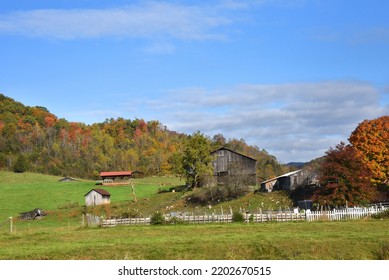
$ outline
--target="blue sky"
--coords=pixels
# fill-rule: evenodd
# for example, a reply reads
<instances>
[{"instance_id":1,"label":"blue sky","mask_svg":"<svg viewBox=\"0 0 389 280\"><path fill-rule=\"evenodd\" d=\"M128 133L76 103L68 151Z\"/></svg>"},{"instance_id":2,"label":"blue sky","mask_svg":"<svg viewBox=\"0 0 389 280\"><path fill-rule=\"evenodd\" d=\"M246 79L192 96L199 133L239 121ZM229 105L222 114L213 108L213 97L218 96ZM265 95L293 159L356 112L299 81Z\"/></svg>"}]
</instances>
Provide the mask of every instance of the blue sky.
<instances>
[{"instance_id":1,"label":"blue sky","mask_svg":"<svg viewBox=\"0 0 389 280\"><path fill-rule=\"evenodd\" d=\"M41 1L20 0L3 2L0 7L0 92L30 106L44 106L59 117L88 124L118 117L133 119L158 120L172 130L188 133L200 131L209 136L221 133L227 138L243 138L248 143L268 151L284 163L291 161L306 161L321 156L331 147L347 139L356 126L365 119L372 119L389 113L389 2L384 0L367 1L301 0L269 0L153 1L71 0Z\"/></svg>"}]
</instances>

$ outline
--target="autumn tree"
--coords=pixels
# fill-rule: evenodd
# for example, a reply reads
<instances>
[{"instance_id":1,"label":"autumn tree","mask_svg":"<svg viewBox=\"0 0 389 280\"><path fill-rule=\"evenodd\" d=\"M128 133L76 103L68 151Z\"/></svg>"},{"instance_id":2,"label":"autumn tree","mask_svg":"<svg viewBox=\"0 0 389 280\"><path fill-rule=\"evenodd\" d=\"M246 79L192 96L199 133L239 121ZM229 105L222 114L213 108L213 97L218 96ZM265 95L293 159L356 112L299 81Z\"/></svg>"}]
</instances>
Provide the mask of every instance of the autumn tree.
<instances>
[{"instance_id":1,"label":"autumn tree","mask_svg":"<svg viewBox=\"0 0 389 280\"><path fill-rule=\"evenodd\" d=\"M133 120L121 118L110 118L101 123L89 125L78 122L69 122L50 113L47 108L38 106L26 106L0 93L0 167L12 170L19 155L23 155L28 163L28 170L32 172L45 173L85 178L96 178L101 170L122 170L126 169L142 171L146 175L179 174L187 176L188 181L198 187L201 174L209 172L208 168L203 168L199 162L209 164L209 151L225 146L257 159L265 165L270 167L269 173L279 175L277 161L257 147L246 144L244 140L231 139L227 140L220 134L214 137L212 141L200 133L189 136L179 132L171 131L157 121L146 121L142 119ZM195 139L201 139L205 141L204 154L190 147ZM184 163L184 145L186 149L185 165ZM200 161L195 161L196 157L203 157ZM259 163L258 170L264 170Z\"/></svg>"},{"instance_id":2,"label":"autumn tree","mask_svg":"<svg viewBox=\"0 0 389 280\"><path fill-rule=\"evenodd\" d=\"M351 146L342 142L335 147L335 149L332 148L328 151L320 169L320 182L321 186L314 194L312 198L321 205L339 206L348 204L349 206L356 205L365 204L371 201L375 195L375 189L370 182L371 173L370 169L365 165L363 157L360 151Z\"/></svg>"},{"instance_id":3,"label":"autumn tree","mask_svg":"<svg viewBox=\"0 0 389 280\"><path fill-rule=\"evenodd\" d=\"M389 116L384 116L373 120L366 120L359 124L355 130L352 133L349 139L350 143L359 151L363 154L363 159L372 172L372 180L375 185L389 185Z\"/></svg>"},{"instance_id":4,"label":"autumn tree","mask_svg":"<svg viewBox=\"0 0 389 280\"><path fill-rule=\"evenodd\" d=\"M195 187L201 187L201 177L208 174L212 173L210 149L210 142L204 135L198 132L188 137L184 147L182 161L182 165L187 182L190 186Z\"/></svg>"}]
</instances>

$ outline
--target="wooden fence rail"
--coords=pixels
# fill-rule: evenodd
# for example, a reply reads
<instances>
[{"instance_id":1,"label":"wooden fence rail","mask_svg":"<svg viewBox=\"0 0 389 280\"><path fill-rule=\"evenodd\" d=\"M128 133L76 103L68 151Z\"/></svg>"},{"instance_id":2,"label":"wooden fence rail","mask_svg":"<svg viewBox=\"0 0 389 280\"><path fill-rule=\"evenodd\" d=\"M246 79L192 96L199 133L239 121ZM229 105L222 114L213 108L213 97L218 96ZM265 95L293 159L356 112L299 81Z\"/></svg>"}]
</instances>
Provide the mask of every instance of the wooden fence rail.
<instances>
[{"instance_id":1,"label":"wooden fence rail","mask_svg":"<svg viewBox=\"0 0 389 280\"><path fill-rule=\"evenodd\" d=\"M309 211L296 213L288 211L289 212L272 212L249 214L243 214L246 222L280 222L303 221L329 221L338 220L359 219L370 216L386 210L389 208L381 207L371 207L369 208L356 208L340 210L322 211ZM222 215L166 215L164 220L168 223L189 223L193 224L212 223L231 223L233 219L231 214L226 214ZM113 227L119 225L150 225L151 218L136 218L114 219L103 219L99 217L91 216L87 216L88 225L98 225L104 227Z\"/></svg>"},{"instance_id":2,"label":"wooden fence rail","mask_svg":"<svg viewBox=\"0 0 389 280\"><path fill-rule=\"evenodd\" d=\"M127 218L123 219L110 219L102 220L101 222L101 226L104 227L113 227L117 225L150 225L150 218Z\"/></svg>"}]
</instances>

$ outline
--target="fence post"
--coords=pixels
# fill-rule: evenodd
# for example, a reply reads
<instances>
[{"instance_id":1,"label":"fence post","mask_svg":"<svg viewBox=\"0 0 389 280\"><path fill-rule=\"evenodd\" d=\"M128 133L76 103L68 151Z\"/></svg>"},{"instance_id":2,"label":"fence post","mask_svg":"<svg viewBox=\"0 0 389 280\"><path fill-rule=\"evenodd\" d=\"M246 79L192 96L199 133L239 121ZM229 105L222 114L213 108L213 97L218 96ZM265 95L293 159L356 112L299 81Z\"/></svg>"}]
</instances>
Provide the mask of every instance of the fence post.
<instances>
[{"instance_id":1,"label":"fence post","mask_svg":"<svg viewBox=\"0 0 389 280\"><path fill-rule=\"evenodd\" d=\"M10 223L10 232L12 235L13 231L13 218L11 217L9 217Z\"/></svg>"}]
</instances>

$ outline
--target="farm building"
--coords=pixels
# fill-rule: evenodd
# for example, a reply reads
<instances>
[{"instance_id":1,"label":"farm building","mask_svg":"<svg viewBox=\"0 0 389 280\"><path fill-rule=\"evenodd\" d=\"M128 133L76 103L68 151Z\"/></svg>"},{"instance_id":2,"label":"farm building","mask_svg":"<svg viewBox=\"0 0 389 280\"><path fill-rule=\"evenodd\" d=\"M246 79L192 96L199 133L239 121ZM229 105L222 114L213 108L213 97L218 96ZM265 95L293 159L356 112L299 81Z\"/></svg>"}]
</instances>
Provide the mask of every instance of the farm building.
<instances>
[{"instance_id":1,"label":"farm building","mask_svg":"<svg viewBox=\"0 0 389 280\"><path fill-rule=\"evenodd\" d=\"M69 177L65 177L57 181L60 182L72 182L79 181L75 178Z\"/></svg>"},{"instance_id":2,"label":"farm building","mask_svg":"<svg viewBox=\"0 0 389 280\"><path fill-rule=\"evenodd\" d=\"M110 204L110 193L103 189L92 189L84 196L85 198L85 205L88 206L94 206L99 205Z\"/></svg>"},{"instance_id":3,"label":"farm building","mask_svg":"<svg viewBox=\"0 0 389 280\"><path fill-rule=\"evenodd\" d=\"M145 176L143 172L139 171L133 171L131 175L132 178L143 178Z\"/></svg>"},{"instance_id":4,"label":"farm building","mask_svg":"<svg viewBox=\"0 0 389 280\"><path fill-rule=\"evenodd\" d=\"M130 183L130 178L132 177L133 173L130 171L115 171L113 172L100 172L100 176L102 180L102 185L125 185Z\"/></svg>"},{"instance_id":5,"label":"farm building","mask_svg":"<svg viewBox=\"0 0 389 280\"><path fill-rule=\"evenodd\" d=\"M221 148L214 151L210 154L214 157L212 163L214 175L218 178L219 183L223 181L226 177L231 176L240 176L245 177L248 184L252 185L256 185L256 161L255 159L236 152L226 148Z\"/></svg>"},{"instance_id":6,"label":"farm building","mask_svg":"<svg viewBox=\"0 0 389 280\"><path fill-rule=\"evenodd\" d=\"M306 185L315 185L317 179L314 174L305 169L301 169L299 170L293 171L271 179L261 182L261 191L265 192L269 192L279 190L286 190L291 191L301 186Z\"/></svg>"}]
</instances>

